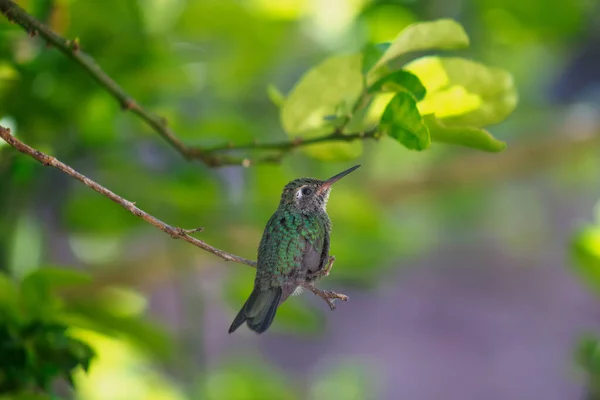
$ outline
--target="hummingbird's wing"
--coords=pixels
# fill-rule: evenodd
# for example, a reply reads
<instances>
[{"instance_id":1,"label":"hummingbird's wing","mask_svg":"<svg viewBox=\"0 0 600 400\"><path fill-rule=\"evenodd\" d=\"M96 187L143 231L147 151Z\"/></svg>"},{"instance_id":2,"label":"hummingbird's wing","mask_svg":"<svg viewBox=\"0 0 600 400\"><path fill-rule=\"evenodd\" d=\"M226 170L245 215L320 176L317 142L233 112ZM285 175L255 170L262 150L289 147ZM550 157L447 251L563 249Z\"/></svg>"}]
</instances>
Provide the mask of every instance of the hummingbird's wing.
<instances>
[{"instance_id":1,"label":"hummingbird's wing","mask_svg":"<svg viewBox=\"0 0 600 400\"><path fill-rule=\"evenodd\" d=\"M324 268L329 259L330 237L329 233L325 228L321 246L310 245L307 250L307 254L306 256L310 257L310 262L306 262L307 268L307 273L312 274L316 273ZM312 259L318 257L318 261Z\"/></svg>"}]
</instances>

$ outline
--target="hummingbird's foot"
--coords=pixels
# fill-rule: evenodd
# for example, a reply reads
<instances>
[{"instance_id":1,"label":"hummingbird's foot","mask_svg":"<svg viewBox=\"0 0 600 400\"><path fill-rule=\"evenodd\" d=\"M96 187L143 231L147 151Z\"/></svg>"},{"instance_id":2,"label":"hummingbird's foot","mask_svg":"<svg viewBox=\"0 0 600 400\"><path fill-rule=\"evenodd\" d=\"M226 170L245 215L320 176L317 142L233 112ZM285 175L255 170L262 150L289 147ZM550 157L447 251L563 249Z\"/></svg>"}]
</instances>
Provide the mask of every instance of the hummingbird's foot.
<instances>
[{"instance_id":1,"label":"hummingbird's foot","mask_svg":"<svg viewBox=\"0 0 600 400\"><path fill-rule=\"evenodd\" d=\"M306 282L301 285L323 299L328 305L332 311L336 309L335 300L349 301L349 297L343 294L328 290L323 290L316 288L311 282Z\"/></svg>"},{"instance_id":2,"label":"hummingbird's foot","mask_svg":"<svg viewBox=\"0 0 600 400\"><path fill-rule=\"evenodd\" d=\"M323 276L328 276L330 273L332 269L334 263L336 259L335 256L330 256L326 268L323 270L322 275Z\"/></svg>"},{"instance_id":3,"label":"hummingbird's foot","mask_svg":"<svg viewBox=\"0 0 600 400\"><path fill-rule=\"evenodd\" d=\"M319 278L328 276L330 273L332 269L334 263L336 259L335 256L330 256L328 260L328 262L326 266L321 270L309 275L308 278L310 281L314 281Z\"/></svg>"}]
</instances>

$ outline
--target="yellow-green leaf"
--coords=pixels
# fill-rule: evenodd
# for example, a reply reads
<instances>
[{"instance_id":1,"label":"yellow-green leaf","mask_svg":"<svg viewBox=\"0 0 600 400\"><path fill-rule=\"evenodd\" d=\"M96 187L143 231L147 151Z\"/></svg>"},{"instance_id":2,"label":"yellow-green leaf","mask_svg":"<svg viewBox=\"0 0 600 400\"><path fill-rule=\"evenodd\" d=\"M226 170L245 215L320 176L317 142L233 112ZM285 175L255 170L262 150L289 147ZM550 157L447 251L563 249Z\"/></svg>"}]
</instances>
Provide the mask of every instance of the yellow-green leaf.
<instances>
[{"instance_id":1,"label":"yellow-green leaf","mask_svg":"<svg viewBox=\"0 0 600 400\"><path fill-rule=\"evenodd\" d=\"M363 81L361 72L362 54L353 54L331 57L307 72L294 87L288 96L281 110L281 120L284 129L290 137L306 139L331 133L336 129L325 118L330 115L337 115L340 105L344 103L352 107L359 99L363 90ZM339 141L302 147L302 151L315 158L328 161L337 161L348 160L358 157L362 152L362 144L358 142L347 143Z\"/></svg>"},{"instance_id":2,"label":"yellow-green leaf","mask_svg":"<svg viewBox=\"0 0 600 400\"><path fill-rule=\"evenodd\" d=\"M425 57L414 61L405 66L407 70L417 75L427 89L427 95L423 101L419 103L419 109L423 115L433 113L447 126L465 126L481 127L497 123L507 118L516 106L518 98L512 76L502 69L490 67L467 59L452 57Z\"/></svg>"},{"instance_id":3,"label":"yellow-green leaf","mask_svg":"<svg viewBox=\"0 0 600 400\"><path fill-rule=\"evenodd\" d=\"M441 19L439 20L412 24L402 31L398 35L387 50L370 71L373 72L397 58L410 52L421 51L435 49L454 49L467 47L469 44L469 39L462 26L456 21L449 19Z\"/></svg>"},{"instance_id":4,"label":"yellow-green leaf","mask_svg":"<svg viewBox=\"0 0 600 400\"><path fill-rule=\"evenodd\" d=\"M455 144L490 152L498 152L503 151L506 147L505 143L496 139L486 130L479 128L463 126L464 127L447 127L433 115L430 114L423 117L425 123L429 129L432 141L449 144Z\"/></svg>"}]
</instances>

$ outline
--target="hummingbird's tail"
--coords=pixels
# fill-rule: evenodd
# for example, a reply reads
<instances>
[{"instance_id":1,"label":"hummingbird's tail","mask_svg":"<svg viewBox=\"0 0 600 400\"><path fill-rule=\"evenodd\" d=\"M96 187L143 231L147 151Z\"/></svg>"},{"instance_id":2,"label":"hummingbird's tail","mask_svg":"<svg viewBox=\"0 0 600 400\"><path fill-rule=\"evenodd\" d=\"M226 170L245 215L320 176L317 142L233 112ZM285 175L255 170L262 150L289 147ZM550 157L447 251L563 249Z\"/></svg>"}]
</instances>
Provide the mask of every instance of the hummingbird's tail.
<instances>
[{"instance_id":1,"label":"hummingbird's tail","mask_svg":"<svg viewBox=\"0 0 600 400\"><path fill-rule=\"evenodd\" d=\"M282 294L282 287L278 288L271 288L264 290L258 288L254 288L250 296L233 321L229 329L230 335L246 321L249 328L259 334L265 332L270 326L275 316Z\"/></svg>"}]
</instances>

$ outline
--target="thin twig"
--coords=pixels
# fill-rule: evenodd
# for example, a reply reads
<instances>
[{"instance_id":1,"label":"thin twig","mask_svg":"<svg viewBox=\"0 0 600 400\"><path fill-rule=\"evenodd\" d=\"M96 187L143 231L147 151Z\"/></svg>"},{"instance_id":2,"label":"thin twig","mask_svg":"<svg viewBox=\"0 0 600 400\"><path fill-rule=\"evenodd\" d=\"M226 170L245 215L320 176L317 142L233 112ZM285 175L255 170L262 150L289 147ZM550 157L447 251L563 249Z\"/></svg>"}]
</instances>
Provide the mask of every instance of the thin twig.
<instances>
[{"instance_id":1,"label":"thin twig","mask_svg":"<svg viewBox=\"0 0 600 400\"><path fill-rule=\"evenodd\" d=\"M215 255L226 261L231 261L247 265L252 267L256 267L256 263L251 260L231 254L210 245L203 241L190 236L188 234L201 229L187 230L177 227L173 227L163 222L134 205L134 203L123 198L106 188L92 180L51 156L45 154L25 144L12 136L9 129L0 126L0 137L17 150L32 157L44 165L53 167L58 169L72 177L80 181L89 187L120 205L134 215L144 220L159 229L169 234L172 238L181 239Z\"/></svg>"},{"instance_id":2,"label":"thin twig","mask_svg":"<svg viewBox=\"0 0 600 400\"><path fill-rule=\"evenodd\" d=\"M0 12L5 15L8 20L18 24L31 36L40 36L84 69L95 81L118 101L122 109L131 111L140 118L161 136L185 158L199 160L211 167L216 167L228 165L240 165L246 167L258 164L273 163L279 163L286 152L295 148L312 144L333 141L347 141L362 140L366 138L376 138L376 132L342 134L337 131L317 138L303 140L296 139L274 143L243 145L221 146L210 149L188 146L168 127L167 120L147 110L107 74L100 67L91 56L82 51L79 39L68 40L55 33L48 27L29 14L11 0L0 0ZM278 153L255 158L239 157L223 154L215 155L216 152L245 149L279 150Z\"/></svg>"},{"instance_id":3,"label":"thin twig","mask_svg":"<svg viewBox=\"0 0 600 400\"><path fill-rule=\"evenodd\" d=\"M341 141L350 142L356 140L373 139L377 139L380 135L377 129L373 129L363 132L344 134L338 131L319 137L307 139L299 138L289 141L284 141L269 143L260 143L255 141L251 143L236 145L230 144L208 148L201 150L205 153L210 153L235 150L274 150L287 151L302 146L306 146L319 143Z\"/></svg>"}]
</instances>

